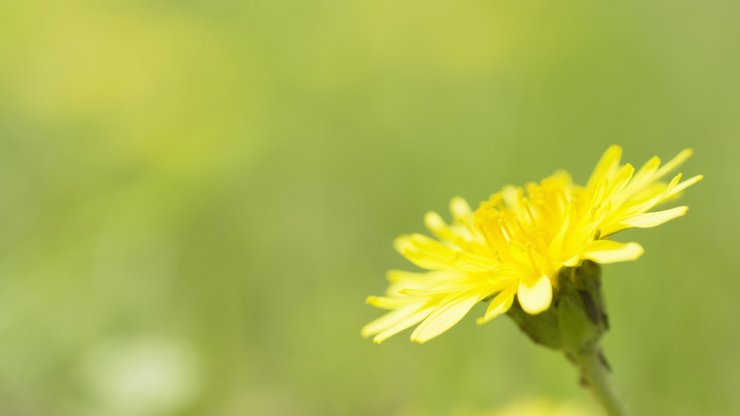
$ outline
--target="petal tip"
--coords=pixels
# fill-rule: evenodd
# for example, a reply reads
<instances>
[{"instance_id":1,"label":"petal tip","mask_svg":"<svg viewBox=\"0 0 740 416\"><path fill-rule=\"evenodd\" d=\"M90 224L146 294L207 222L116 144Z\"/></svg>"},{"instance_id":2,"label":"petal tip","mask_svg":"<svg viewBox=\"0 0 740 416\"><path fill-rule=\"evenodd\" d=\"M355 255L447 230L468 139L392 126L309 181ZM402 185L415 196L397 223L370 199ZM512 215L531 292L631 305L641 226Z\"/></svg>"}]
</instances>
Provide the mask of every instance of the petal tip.
<instances>
[{"instance_id":1,"label":"petal tip","mask_svg":"<svg viewBox=\"0 0 740 416\"><path fill-rule=\"evenodd\" d=\"M517 291L517 296L519 303L524 311L531 315L536 315L546 310L550 307L552 300L552 286L549 277L542 275L533 285L529 286L523 281L520 283Z\"/></svg>"},{"instance_id":2,"label":"petal tip","mask_svg":"<svg viewBox=\"0 0 740 416\"><path fill-rule=\"evenodd\" d=\"M410 339L413 343L421 345L422 344L429 340L416 336L412 336Z\"/></svg>"},{"instance_id":3,"label":"petal tip","mask_svg":"<svg viewBox=\"0 0 740 416\"><path fill-rule=\"evenodd\" d=\"M450 201L449 205L449 209L453 216L457 218L464 217L471 213L471 209L467 201L463 198L459 196L454 196Z\"/></svg>"},{"instance_id":4,"label":"petal tip","mask_svg":"<svg viewBox=\"0 0 740 416\"><path fill-rule=\"evenodd\" d=\"M438 223L441 218L440 218L439 214L434 211L429 211L425 213L424 217L424 221L426 224L433 223Z\"/></svg>"},{"instance_id":5,"label":"petal tip","mask_svg":"<svg viewBox=\"0 0 740 416\"><path fill-rule=\"evenodd\" d=\"M410 239L410 235L404 235L397 237L393 242L393 246L396 251L402 254L410 248L411 244Z\"/></svg>"},{"instance_id":6,"label":"petal tip","mask_svg":"<svg viewBox=\"0 0 740 416\"><path fill-rule=\"evenodd\" d=\"M625 252L629 260L633 261L639 259L643 255L645 251L643 246L639 244L634 242L630 242L625 245Z\"/></svg>"}]
</instances>

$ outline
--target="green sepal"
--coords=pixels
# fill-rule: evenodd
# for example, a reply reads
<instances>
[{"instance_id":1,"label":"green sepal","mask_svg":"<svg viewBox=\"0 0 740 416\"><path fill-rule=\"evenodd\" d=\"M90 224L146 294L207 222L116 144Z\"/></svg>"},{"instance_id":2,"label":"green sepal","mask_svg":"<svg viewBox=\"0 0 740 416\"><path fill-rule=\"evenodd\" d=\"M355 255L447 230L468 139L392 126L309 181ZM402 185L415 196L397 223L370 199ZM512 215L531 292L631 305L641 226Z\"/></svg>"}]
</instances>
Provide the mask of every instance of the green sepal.
<instances>
[{"instance_id":1,"label":"green sepal","mask_svg":"<svg viewBox=\"0 0 740 416\"><path fill-rule=\"evenodd\" d=\"M527 335L536 343L557 350L561 350L571 359L597 349L600 339L608 329L608 320L601 288L601 276L599 264L585 260L580 266L572 268L563 268L559 274L557 284L554 290L552 304L548 310L536 315L531 315L523 311L516 301L508 314Z\"/></svg>"}]
</instances>

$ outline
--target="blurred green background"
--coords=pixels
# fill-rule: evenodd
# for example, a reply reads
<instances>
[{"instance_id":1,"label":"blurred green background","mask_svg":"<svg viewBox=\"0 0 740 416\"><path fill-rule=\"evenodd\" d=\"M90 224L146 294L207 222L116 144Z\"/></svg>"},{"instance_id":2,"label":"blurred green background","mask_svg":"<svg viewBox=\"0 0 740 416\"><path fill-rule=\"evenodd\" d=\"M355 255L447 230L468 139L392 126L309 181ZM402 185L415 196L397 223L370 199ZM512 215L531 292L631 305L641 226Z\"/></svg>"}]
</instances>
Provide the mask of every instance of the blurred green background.
<instances>
[{"instance_id":1,"label":"blurred green background","mask_svg":"<svg viewBox=\"0 0 740 416\"><path fill-rule=\"evenodd\" d=\"M575 372L561 356L533 345L505 317L481 327L469 316L445 335L421 347L408 341L406 332L379 346L359 337L360 326L382 313L362 303L366 296L384 291L386 269L412 267L390 248L395 235L422 230L422 215L429 209L445 211L450 197L460 194L475 204L507 183L525 183L566 167L582 182L609 143L624 145L626 160L639 165L655 153L666 159L689 146L697 153L681 170L707 177L686 194L689 216L656 229L624 234L647 247L641 261L604 268L612 325L605 347L628 405L639 415L740 415L738 270L740 118L740 3L733 0L681 1L379 1L315 0L64 1L12 0L0 6L0 415L467 415L494 409L526 396L588 404L591 398L577 386Z\"/></svg>"}]
</instances>

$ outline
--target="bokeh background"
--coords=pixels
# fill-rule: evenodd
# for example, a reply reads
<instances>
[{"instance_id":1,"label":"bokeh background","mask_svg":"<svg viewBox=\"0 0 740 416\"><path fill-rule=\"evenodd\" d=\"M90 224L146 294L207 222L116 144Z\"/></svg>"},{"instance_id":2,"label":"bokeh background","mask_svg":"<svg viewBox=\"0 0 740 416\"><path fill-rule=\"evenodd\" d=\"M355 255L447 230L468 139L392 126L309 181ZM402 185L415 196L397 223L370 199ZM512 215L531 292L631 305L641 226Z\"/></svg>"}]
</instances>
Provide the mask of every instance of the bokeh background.
<instances>
[{"instance_id":1,"label":"bokeh background","mask_svg":"<svg viewBox=\"0 0 740 416\"><path fill-rule=\"evenodd\" d=\"M532 345L506 317L479 327L470 316L444 335L422 346L409 343L406 332L379 346L360 338L359 328L382 312L363 304L366 296L384 291L386 269L410 267L390 246L395 235L421 230L426 210L445 211L450 197L460 195L475 203L508 183L525 183L566 167L582 182L608 144L623 144L627 160L639 165L655 153L666 159L688 146L697 153L681 170L707 177L685 195L690 215L654 230L630 232L647 250L641 261L605 267L605 285L613 326L604 344L625 398L636 415L740 415L738 234L740 205L740 3L734 0L516 1L187 0L181 1L5 0L0 8L0 415L261 415L482 415L530 398L592 409L588 395L577 386L575 373L561 356Z\"/></svg>"}]
</instances>

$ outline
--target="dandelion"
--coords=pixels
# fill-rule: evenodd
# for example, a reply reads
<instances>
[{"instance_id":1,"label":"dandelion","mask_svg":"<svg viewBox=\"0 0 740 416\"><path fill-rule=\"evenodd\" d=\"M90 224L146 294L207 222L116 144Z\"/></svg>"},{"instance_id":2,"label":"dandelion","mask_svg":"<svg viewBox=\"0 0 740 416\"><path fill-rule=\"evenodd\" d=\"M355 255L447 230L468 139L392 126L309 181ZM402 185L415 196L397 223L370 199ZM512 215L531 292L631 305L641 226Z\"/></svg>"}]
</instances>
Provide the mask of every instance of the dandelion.
<instances>
[{"instance_id":1,"label":"dandelion","mask_svg":"<svg viewBox=\"0 0 740 416\"><path fill-rule=\"evenodd\" d=\"M479 325L505 313L536 343L562 352L579 370L581 383L589 388L610 416L623 416L627 412L609 376L610 369L599 341L608 328L608 320L601 288L600 264L637 260L643 253L643 247L635 242L620 242L611 238L616 232L632 228L651 228L684 215L688 208L683 206L660 210L656 208L679 197L683 190L702 180L701 174L682 181L680 172L667 181L667 176L692 155L691 149L684 150L662 167L658 157L651 158L637 171L631 164L620 164L622 148L612 145L601 158L585 186L574 184L568 172L558 172L538 183L530 183L523 187L507 186L472 211L466 201L458 197L451 200L452 222L448 224L435 212L426 213L425 224L436 239L420 234L401 236L393 244L400 253L425 272L392 271L388 273L390 284L386 296L368 298L368 304L390 311L362 328L362 334L378 343L418 323L411 335L412 342L423 343L445 332L458 322L479 302L489 301L487 310L478 320Z\"/></svg>"},{"instance_id":2,"label":"dandelion","mask_svg":"<svg viewBox=\"0 0 740 416\"><path fill-rule=\"evenodd\" d=\"M655 211L656 207L676 199L684 190L702 179L701 174L684 180L680 173L665 181L667 176L692 155L688 148L661 167L660 158L652 157L637 171L631 164L620 164L622 148L612 145L601 158L585 186L574 184L569 174L561 171L537 183L530 183L523 187L508 186L492 196L473 211L464 199L457 197L450 202L451 224L434 212L427 213L423 221L436 239L420 234L403 235L394 242L395 249L425 272L389 271L390 284L385 296L371 296L366 300L370 305L390 311L362 328L362 335L379 343L404 330L418 324L411 336L412 342L423 343L445 332L458 322L479 302L489 300L487 309L477 322L483 324L506 312L524 311L517 321L522 326L528 316L536 316L550 309L563 284L561 275L564 270L574 270L587 263L605 264L635 260L643 254L643 247L635 242L621 242L611 239L616 232L632 228L651 228L684 215L689 208L682 206Z\"/></svg>"}]
</instances>

